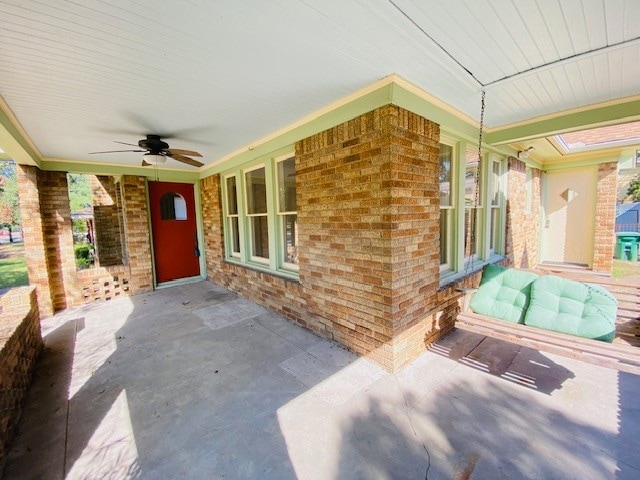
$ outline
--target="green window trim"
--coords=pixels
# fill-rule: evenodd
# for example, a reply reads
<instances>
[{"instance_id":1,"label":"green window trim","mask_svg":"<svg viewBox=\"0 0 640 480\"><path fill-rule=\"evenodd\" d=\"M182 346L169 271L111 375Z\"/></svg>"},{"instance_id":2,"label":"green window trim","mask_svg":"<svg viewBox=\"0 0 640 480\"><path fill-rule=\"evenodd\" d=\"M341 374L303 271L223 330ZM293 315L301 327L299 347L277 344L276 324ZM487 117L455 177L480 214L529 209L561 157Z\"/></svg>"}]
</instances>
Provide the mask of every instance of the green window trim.
<instances>
[{"instance_id":1,"label":"green window trim","mask_svg":"<svg viewBox=\"0 0 640 480\"><path fill-rule=\"evenodd\" d=\"M286 162L287 174L294 176L288 178L289 194L295 196L295 158L292 149L288 148L269 155L264 155L231 170L221 172L222 206L224 222L223 229L225 260L231 263L248 266L255 269L277 274L295 281L298 277L297 250L297 221L297 211L286 210L281 212L279 194L282 182L279 176L279 168ZM284 247L288 241L292 247L288 250ZM234 184L236 192L234 197L232 191ZM290 206L296 204L290 200Z\"/></svg>"},{"instance_id":2,"label":"green window trim","mask_svg":"<svg viewBox=\"0 0 640 480\"><path fill-rule=\"evenodd\" d=\"M480 184L477 199L477 205L468 205L475 202L475 187L469 188L468 167L470 155L477 154L477 145L460 138L442 136L440 143L452 147L454 160L451 167L451 205L440 206L441 226L444 212L446 212L447 227L444 232L441 227L440 245L445 245L449 250L446 260L441 254L440 277L440 285L446 285L467 274L488 262L493 262L501 258L504 253L505 244L506 210L506 157L483 150L479 167L474 165L472 171L475 179L478 167L477 176ZM475 227L475 246L471 256L465 250L468 239L466 228L467 222ZM471 213L472 221L468 221Z\"/></svg>"}]
</instances>

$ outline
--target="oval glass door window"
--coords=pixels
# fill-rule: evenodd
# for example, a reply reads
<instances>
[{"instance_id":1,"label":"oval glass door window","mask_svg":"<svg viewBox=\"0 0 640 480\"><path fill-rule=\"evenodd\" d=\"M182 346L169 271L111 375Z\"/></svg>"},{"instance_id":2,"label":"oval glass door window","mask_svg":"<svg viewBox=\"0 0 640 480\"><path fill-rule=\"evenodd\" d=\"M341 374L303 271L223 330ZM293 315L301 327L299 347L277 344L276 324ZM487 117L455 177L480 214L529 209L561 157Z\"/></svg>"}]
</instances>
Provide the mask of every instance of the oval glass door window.
<instances>
[{"instance_id":1,"label":"oval glass door window","mask_svg":"<svg viewBox=\"0 0 640 480\"><path fill-rule=\"evenodd\" d=\"M160 211L162 220L187 220L187 208L185 199L180 195L174 192L169 192L162 195L160 202Z\"/></svg>"}]
</instances>

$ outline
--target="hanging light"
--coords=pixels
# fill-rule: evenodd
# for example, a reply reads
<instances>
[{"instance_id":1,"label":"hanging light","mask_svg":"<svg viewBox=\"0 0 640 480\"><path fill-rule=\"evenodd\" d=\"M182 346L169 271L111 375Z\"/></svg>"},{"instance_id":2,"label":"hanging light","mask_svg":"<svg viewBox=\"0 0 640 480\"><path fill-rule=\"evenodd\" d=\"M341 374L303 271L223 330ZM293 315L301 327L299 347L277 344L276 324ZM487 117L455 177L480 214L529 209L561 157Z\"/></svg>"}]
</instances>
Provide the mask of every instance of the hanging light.
<instances>
[{"instance_id":1,"label":"hanging light","mask_svg":"<svg viewBox=\"0 0 640 480\"><path fill-rule=\"evenodd\" d=\"M166 156L160 154L152 153L147 153L143 155L143 161L153 165L164 164L166 161Z\"/></svg>"}]
</instances>

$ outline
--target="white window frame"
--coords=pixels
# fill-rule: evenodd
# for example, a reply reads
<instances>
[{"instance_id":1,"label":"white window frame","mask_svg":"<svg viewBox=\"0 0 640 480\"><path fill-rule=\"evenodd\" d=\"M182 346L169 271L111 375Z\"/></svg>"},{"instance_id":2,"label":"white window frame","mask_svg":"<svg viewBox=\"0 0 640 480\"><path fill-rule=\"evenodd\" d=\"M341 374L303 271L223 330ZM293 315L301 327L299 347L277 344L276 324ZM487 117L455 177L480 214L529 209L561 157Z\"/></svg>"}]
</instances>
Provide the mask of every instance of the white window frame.
<instances>
[{"instance_id":1,"label":"white window frame","mask_svg":"<svg viewBox=\"0 0 640 480\"><path fill-rule=\"evenodd\" d=\"M474 152L477 156L477 145L462 139L457 140L443 136L439 143L453 146L455 163L452 167L452 190L453 194L452 205L449 209L450 213L450 262L440 266L440 285L448 284L480 268L488 262L497 261L503 257L505 245L506 215L506 157L488 150L483 150L478 172L479 188L478 205L474 207L466 207L466 188L465 178L467 169L466 154ZM473 255L465 257L465 217L469 209L474 209L476 231L475 236L476 249ZM500 164L498 181L499 197L499 205L493 205L492 195L494 191L492 170L494 163ZM499 212L493 245L491 245L491 210L499 210Z\"/></svg>"},{"instance_id":2,"label":"white window frame","mask_svg":"<svg viewBox=\"0 0 640 480\"><path fill-rule=\"evenodd\" d=\"M455 232L454 223L456 208L456 202L457 190L456 186L457 164L457 143L454 141L443 136L438 143L451 147L452 151L451 160L450 189L449 193L450 199L449 205L445 206L439 205L439 213L441 216L443 210L447 210L447 237L443 242L440 238L440 244L445 243L447 250L446 261L440 264L440 270L441 274L452 271L454 263L454 244Z\"/></svg>"},{"instance_id":3,"label":"white window frame","mask_svg":"<svg viewBox=\"0 0 640 480\"><path fill-rule=\"evenodd\" d=\"M267 225L267 236L268 238L267 245L270 246L271 242L271 238L273 235L273 231L270 227L269 216L269 195L268 174L267 165L264 163L242 170L243 182L243 193L245 209L244 215L245 231L247 234L245 237L245 243L247 247L247 255L251 262L269 265L271 257L271 248L268 247L268 257L262 257L253 255L254 248L253 239L253 226L252 222L253 218L258 218L265 217ZM249 213L249 192L247 178L247 174L264 168L265 186L265 191L266 213Z\"/></svg>"},{"instance_id":4,"label":"white window frame","mask_svg":"<svg viewBox=\"0 0 640 480\"><path fill-rule=\"evenodd\" d=\"M488 183L489 198L486 200L489 207L487 214L488 218L486 227L487 231L488 258L503 254L505 242L505 214L506 210L505 185L505 159L495 154L489 154L489 158ZM491 222L494 210L497 214L496 223L497 227L495 232ZM495 177L493 167L498 166L497 178ZM494 197L497 192L497 202L494 202ZM493 234L493 246L491 243L491 238Z\"/></svg>"},{"instance_id":5,"label":"white window frame","mask_svg":"<svg viewBox=\"0 0 640 480\"><path fill-rule=\"evenodd\" d=\"M231 257L241 259L243 250L242 245L242 240L243 236L241 232L242 231L241 212L241 206L237 197L241 187L237 172L235 174L223 176L223 213L225 221L223 230L225 235L225 252L227 257ZM236 182L236 197L237 213L232 215L229 211L228 198L228 178L234 178ZM238 226L238 239L239 251L235 252L233 248L234 243L233 238L233 230L232 225L233 219L236 219Z\"/></svg>"},{"instance_id":6,"label":"white window frame","mask_svg":"<svg viewBox=\"0 0 640 480\"><path fill-rule=\"evenodd\" d=\"M286 148L265 156L258 157L235 168L221 172L222 209L225 222L223 228L225 260L232 263L248 266L255 269L276 274L295 280L299 278L299 268L297 264L286 262L283 249L285 232L282 223L282 215L289 214L297 214L297 212L279 212L278 180L277 167L279 162L296 156L292 148ZM252 214L248 213L248 187L246 179L247 172L265 168L265 185L266 191L267 213ZM267 216L269 259L252 255L253 250L251 228L252 217ZM236 200L238 204L238 214L240 255L234 254L232 240L231 219L235 215L229 214L227 183L229 177L236 177Z\"/></svg>"},{"instance_id":7,"label":"white window frame","mask_svg":"<svg viewBox=\"0 0 640 480\"><path fill-rule=\"evenodd\" d=\"M300 265L286 261L287 253L285 250L285 238L286 234L285 223L285 217L289 215L296 215L297 219L297 210L293 211L281 211L280 204L280 189L285 187L279 183L278 168L280 163L293 158L295 167L295 154L291 154L287 155L282 155L275 159L275 168L274 168L276 184L276 215L278 219L277 223L278 227L276 240L279 246L278 252L279 254L279 264L281 268L297 272Z\"/></svg>"}]
</instances>

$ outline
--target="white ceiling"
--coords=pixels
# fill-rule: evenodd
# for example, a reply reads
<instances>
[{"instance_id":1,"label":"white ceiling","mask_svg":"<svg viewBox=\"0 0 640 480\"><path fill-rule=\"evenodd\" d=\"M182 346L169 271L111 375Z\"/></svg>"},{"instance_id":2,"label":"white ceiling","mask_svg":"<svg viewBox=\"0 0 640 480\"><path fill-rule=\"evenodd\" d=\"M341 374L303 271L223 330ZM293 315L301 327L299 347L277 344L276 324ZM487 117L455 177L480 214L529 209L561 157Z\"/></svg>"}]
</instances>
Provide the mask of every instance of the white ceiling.
<instances>
[{"instance_id":1,"label":"white ceiling","mask_svg":"<svg viewBox=\"0 0 640 480\"><path fill-rule=\"evenodd\" d=\"M135 143L147 133L174 134L171 147L199 150L208 164L394 72L477 120L482 83L487 92L486 123L490 126L506 125L550 113L640 94L640 0L277 0L160 1L94 0L1 0L0 5L0 93L38 149L46 157L106 163L140 165L139 154L86 155L93 151L119 149L113 140Z\"/></svg>"}]
</instances>

